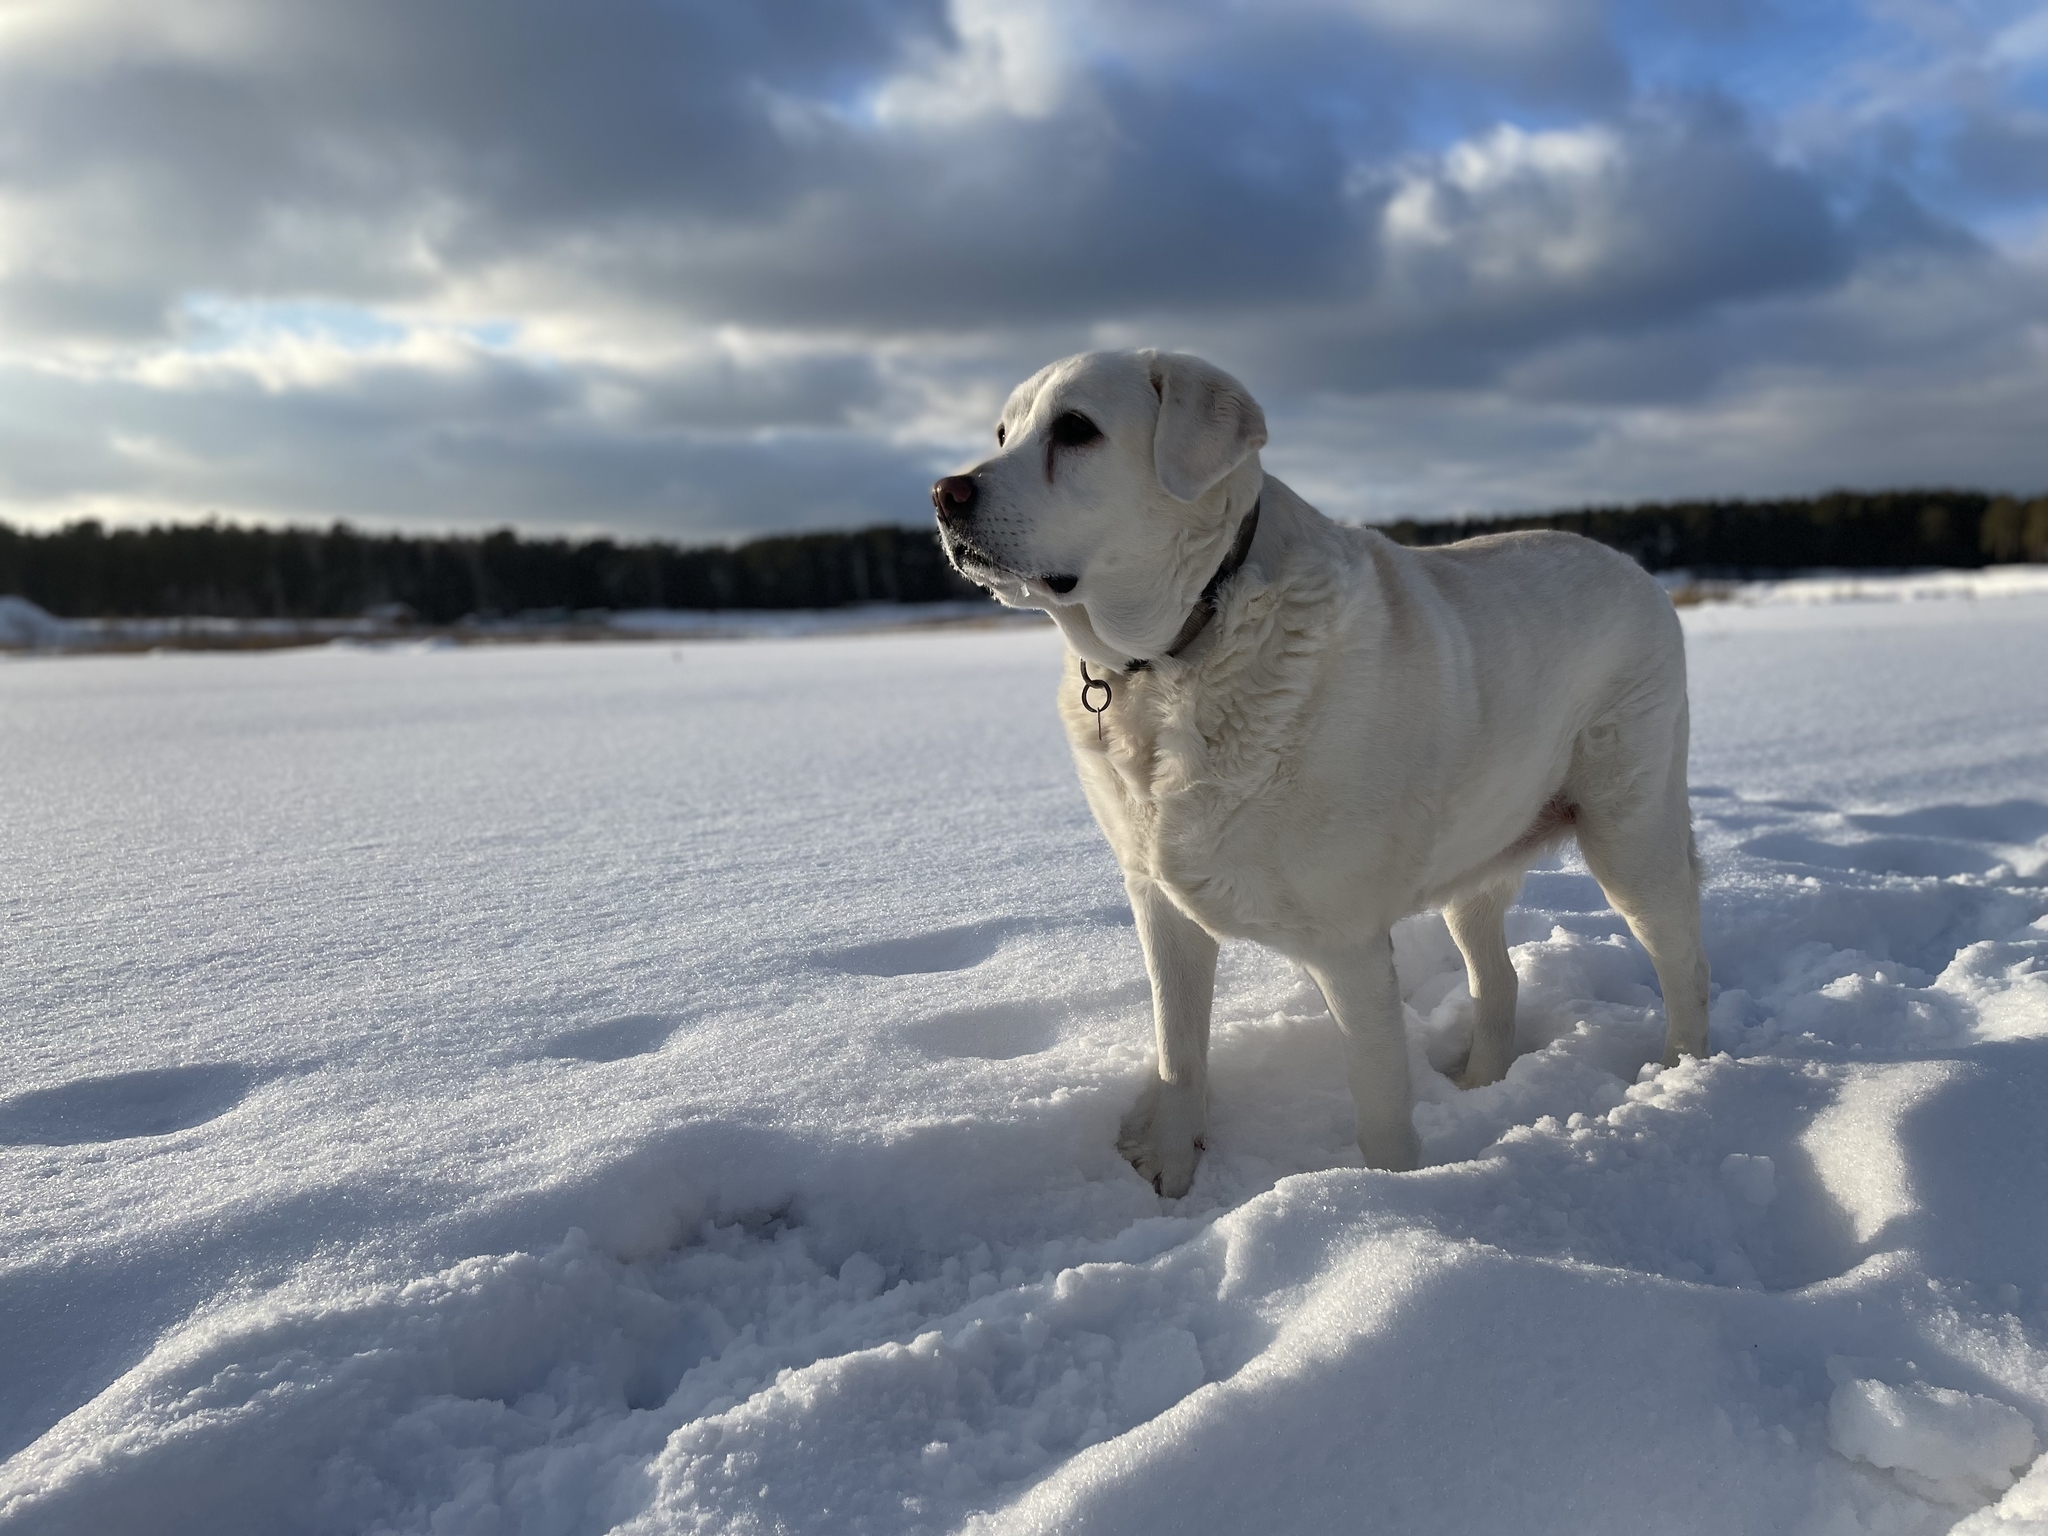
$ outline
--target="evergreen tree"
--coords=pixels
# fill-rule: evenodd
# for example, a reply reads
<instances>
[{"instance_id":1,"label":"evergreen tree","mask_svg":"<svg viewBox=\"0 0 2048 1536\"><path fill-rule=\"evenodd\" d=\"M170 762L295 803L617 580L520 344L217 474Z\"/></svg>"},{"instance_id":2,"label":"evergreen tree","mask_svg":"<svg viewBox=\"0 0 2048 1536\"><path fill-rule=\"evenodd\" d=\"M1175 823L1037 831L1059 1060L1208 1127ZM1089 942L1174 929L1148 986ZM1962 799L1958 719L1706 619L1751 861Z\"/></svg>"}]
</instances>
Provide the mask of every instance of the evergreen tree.
<instances>
[{"instance_id":1,"label":"evergreen tree","mask_svg":"<svg viewBox=\"0 0 2048 1536\"><path fill-rule=\"evenodd\" d=\"M931 530L890 527L762 538L731 548L523 538L507 528L479 537L370 536L339 522L327 529L240 527L214 522L112 530L87 520L39 535L0 525L0 593L16 593L63 617L339 618L386 610L442 625L470 617L573 614L638 608L721 609L817 609L869 602L926 602L972 596L976 589L949 570ZM1517 528L1566 528L1626 551L1649 569L1734 577L1818 568L1889 569L2048 561L2048 496L2028 500L1968 491L1833 492L1800 500L1690 502L1392 525L1383 530L1406 544L1427 545Z\"/></svg>"}]
</instances>

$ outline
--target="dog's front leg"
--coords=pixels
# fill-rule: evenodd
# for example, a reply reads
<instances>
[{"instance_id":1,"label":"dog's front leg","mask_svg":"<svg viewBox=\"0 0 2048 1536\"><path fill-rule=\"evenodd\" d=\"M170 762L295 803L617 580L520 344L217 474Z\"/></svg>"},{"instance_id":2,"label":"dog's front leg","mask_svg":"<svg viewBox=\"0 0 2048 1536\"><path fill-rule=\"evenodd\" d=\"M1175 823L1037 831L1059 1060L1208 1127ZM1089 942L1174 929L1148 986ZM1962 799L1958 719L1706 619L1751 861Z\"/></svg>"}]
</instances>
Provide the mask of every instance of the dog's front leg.
<instances>
[{"instance_id":1,"label":"dog's front leg","mask_svg":"<svg viewBox=\"0 0 2048 1536\"><path fill-rule=\"evenodd\" d=\"M1208 1041L1218 947L1216 940L1182 912L1151 882L1132 878L1126 882L1151 984L1158 1060L1156 1074L1122 1122L1117 1149L1161 1195L1183 1196L1190 1186L1206 1132Z\"/></svg>"},{"instance_id":2,"label":"dog's front leg","mask_svg":"<svg viewBox=\"0 0 2048 1536\"><path fill-rule=\"evenodd\" d=\"M1419 1161L1419 1145L1412 1121L1413 1101L1403 1011L1389 934L1381 931L1361 945L1316 958L1306 966L1325 997L1346 1044L1349 1078L1357 1113L1358 1142L1366 1166L1398 1171L1414 1169Z\"/></svg>"}]
</instances>

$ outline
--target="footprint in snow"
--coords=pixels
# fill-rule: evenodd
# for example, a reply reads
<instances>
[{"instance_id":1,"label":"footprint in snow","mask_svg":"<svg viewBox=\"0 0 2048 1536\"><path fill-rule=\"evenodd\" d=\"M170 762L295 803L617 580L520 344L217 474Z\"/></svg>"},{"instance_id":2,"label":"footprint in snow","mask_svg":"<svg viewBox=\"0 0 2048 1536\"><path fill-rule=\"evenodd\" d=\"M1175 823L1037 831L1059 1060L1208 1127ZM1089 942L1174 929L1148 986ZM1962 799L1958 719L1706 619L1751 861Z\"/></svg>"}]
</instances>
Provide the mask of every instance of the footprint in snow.
<instances>
[{"instance_id":1,"label":"footprint in snow","mask_svg":"<svg viewBox=\"0 0 2048 1536\"><path fill-rule=\"evenodd\" d=\"M1936 804L1897 814L1852 814L1845 819L1859 830L1968 841L2009 846L2027 844L2048 834L2048 805L2021 798L1990 804Z\"/></svg>"},{"instance_id":2,"label":"footprint in snow","mask_svg":"<svg viewBox=\"0 0 2048 1536\"><path fill-rule=\"evenodd\" d=\"M819 966L851 974L889 977L965 970L986 961L1019 926L1013 922L985 922L936 930L912 936L817 953L812 957Z\"/></svg>"},{"instance_id":3,"label":"footprint in snow","mask_svg":"<svg viewBox=\"0 0 2048 1536\"><path fill-rule=\"evenodd\" d=\"M258 1081L258 1073L237 1062L138 1071L84 1079L23 1094L0 1103L0 1145L63 1146L108 1142L165 1135L202 1125L232 1110Z\"/></svg>"},{"instance_id":4,"label":"footprint in snow","mask_svg":"<svg viewBox=\"0 0 2048 1536\"><path fill-rule=\"evenodd\" d=\"M910 1025L905 1031L906 1039L937 1057L1005 1060L1036 1054L1050 1048L1058 1038L1057 1020L1044 1003L1002 1003L946 1012Z\"/></svg>"},{"instance_id":5,"label":"footprint in snow","mask_svg":"<svg viewBox=\"0 0 2048 1536\"><path fill-rule=\"evenodd\" d=\"M1754 838L1741 845L1744 852L1788 863L1826 869L1937 878L1987 872L2002 862L1995 852L1978 843L1928 836L1880 836L1849 843L1833 843L1793 832L1777 832Z\"/></svg>"},{"instance_id":6,"label":"footprint in snow","mask_svg":"<svg viewBox=\"0 0 2048 1536\"><path fill-rule=\"evenodd\" d=\"M636 1014L565 1032L552 1038L541 1053L551 1059L598 1063L614 1062L656 1051L680 1027L680 1021L668 1016Z\"/></svg>"},{"instance_id":7,"label":"footprint in snow","mask_svg":"<svg viewBox=\"0 0 2048 1536\"><path fill-rule=\"evenodd\" d=\"M813 952L809 959L819 967L848 974L890 977L940 973L970 969L992 957L1003 944L1020 933L1076 927L1132 927L1132 919L1127 907L1115 906L1091 910L1075 918L1014 918L948 927L906 937Z\"/></svg>"}]
</instances>

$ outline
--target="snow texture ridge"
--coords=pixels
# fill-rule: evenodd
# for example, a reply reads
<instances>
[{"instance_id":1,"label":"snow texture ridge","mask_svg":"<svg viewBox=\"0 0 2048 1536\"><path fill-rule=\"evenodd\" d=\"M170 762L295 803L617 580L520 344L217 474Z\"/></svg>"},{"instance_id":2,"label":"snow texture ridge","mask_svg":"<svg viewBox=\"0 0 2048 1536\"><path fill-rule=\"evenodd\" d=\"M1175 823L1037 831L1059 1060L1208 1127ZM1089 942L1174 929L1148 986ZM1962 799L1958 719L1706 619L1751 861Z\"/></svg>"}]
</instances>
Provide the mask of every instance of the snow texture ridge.
<instances>
[{"instance_id":1,"label":"snow texture ridge","mask_svg":"<svg viewBox=\"0 0 2048 1536\"><path fill-rule=\"evenodd\" d=\"M2032 1425L2022 1413L1994 1399L1916 1382L1900 1386L1869 1380L1848 1380L1838 1387L1829 1402L1829 1441L1840 1454L1895 1471L1913 1488L1935 1499L1971 1507L2012 1486L2016 1470L2031 1462L2040 1448Z\"/></svg>"},{"instance_id":2,"label":"snow texture ridge","mask_svg":"<svg viewBox=\"0 0 2048 1536\"><path fill-rule=\"evenodd\" d=\"M1462 1093L1439 1073L1463 1051L1472 1005L1439 918L1397 932L1426 1167L1407 1176L1360 1169L1334 1027L1309 981L1270 953L1229 944L1218 976L1211 1147L1188 1198L1162 1202L1114 1153L1115 1125L1147 1069L1149 1010L1136 939L1051 716L1060 646L1039 630L611 646L20 659L0 664L1 1023L14 1073L0 1093L0 1529L9 1532L1483 1532L2048 1532L2048 806L2048 598L2022 593L1967 602L1714 604L1687 609L1715 1056L1660 1071L1661 1011L1648 961L1574 860L1534 871L1509 929L1522 986L1517 1061L1502 1083Z\"/></svg>"}]
</instances>

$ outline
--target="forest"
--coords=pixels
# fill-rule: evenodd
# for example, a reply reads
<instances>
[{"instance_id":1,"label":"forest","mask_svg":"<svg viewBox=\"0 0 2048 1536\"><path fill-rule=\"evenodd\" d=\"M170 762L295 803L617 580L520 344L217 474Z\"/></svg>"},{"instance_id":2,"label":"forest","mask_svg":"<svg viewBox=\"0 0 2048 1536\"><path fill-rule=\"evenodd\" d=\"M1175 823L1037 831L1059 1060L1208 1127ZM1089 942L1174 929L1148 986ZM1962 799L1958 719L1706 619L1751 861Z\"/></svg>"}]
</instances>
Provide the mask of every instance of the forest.
<instances>
[{"instance_id":1,"label":"forest","mask_svg":"<svg viewBox=\"0 0 2048 1536\"><path fill-rule=\"evenodd\" d=\"M480 535L418 536L361 532L341 522L324 529L203 523L114 529L85 520L45 533L0 526L0 594L18 594L59 617L341 618L372 614L446 625L469 617L570 615L633 609L817 609L876 602L912 603L971 597L976 589L949 570L930 529L889 527L766 537L731 546L529 538L507 529ZM2048 501L1961 490L1898 490L1775 500L1688 502L1381 525L1385 533L1409 545L1435 545L1485 533L1524 528L1564 528L1621 549L1652 571L1684 570L1711 579L1814 569L1902 569L2048 561Z\"/></svg>"}]
</instances>

